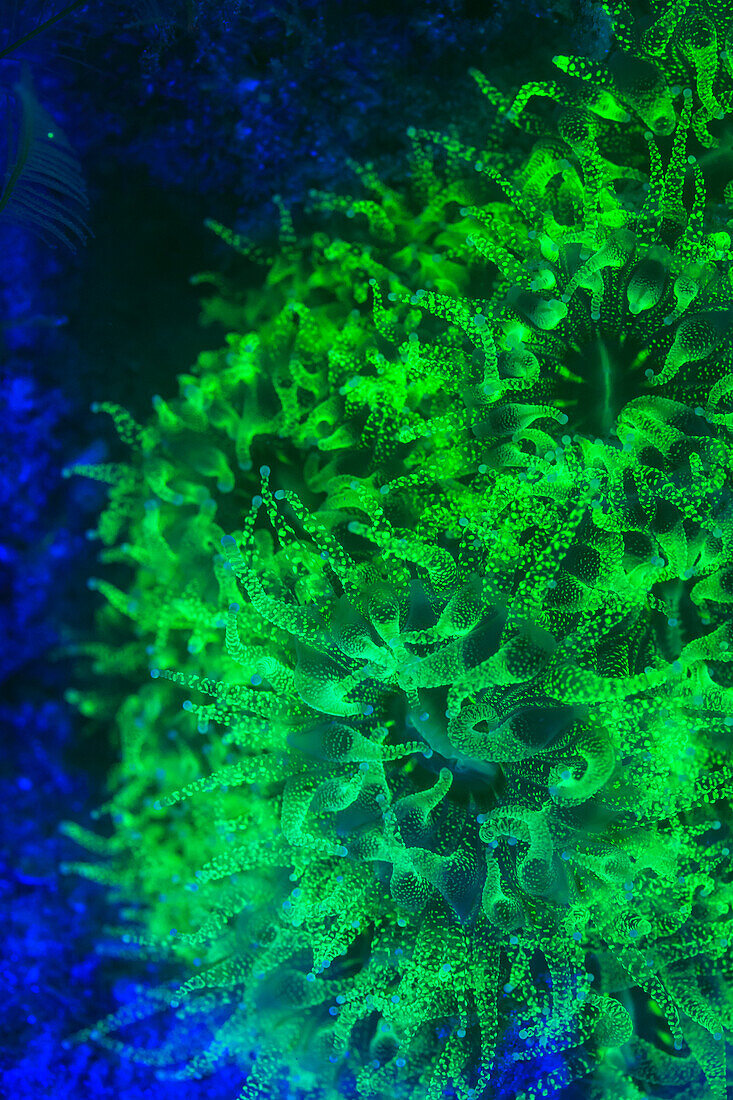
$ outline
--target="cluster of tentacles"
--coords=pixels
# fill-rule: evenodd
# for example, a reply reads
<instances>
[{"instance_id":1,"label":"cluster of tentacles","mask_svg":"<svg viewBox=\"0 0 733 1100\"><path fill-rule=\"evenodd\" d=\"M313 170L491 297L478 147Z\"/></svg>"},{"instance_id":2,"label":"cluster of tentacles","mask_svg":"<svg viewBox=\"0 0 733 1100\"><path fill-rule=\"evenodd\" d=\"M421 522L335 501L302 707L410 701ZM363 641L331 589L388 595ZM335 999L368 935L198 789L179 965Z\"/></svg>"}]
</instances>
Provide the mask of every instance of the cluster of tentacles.
<instances>
[{"instance_id":1,"label":"cluster of tentacles","mask_svg":"<svg viewBox=\"0 0 733 1100\"><path fill-rule=\"evenodd\" d=\"M258 297L219 281L206 313L233 326L225 348L202 356L173 399L155 398L152 421L140 427L121 408L106 406L133 458L79 471L111 483L110 504L99 523L103 562L131 566L129 586L92 581L108 600L91 653L98 672L128 676L125 695L96 688L75 697L88 715L115 713L123 747L107 807L115 827L108 841L70 824L66 829L102 858L68 867L104 882L126 903L118 951L177 959L182 975L80 1033L185 1080L233 1059L243 1068L242 1100L267 1095L422 1100L549 1096L580 1083L588 1097L725 1097L732 1021L731 727L733 723L732 263L723 163L731 98L730 59L710 45L730 35L721 4L655 4L642 32L623 5L606 3L616 37L607 62L558 57L559 79L506 96L474 73L493 110L486 149L465 148L456 136L412 131L413 190L402 197L360 168L361 197L311 196L325 231L300 244L284 211L282 243ZM139 1020L168 1010L170 1043L144 1051L134 1039ZM532 136L530 153L512 152L512 122ZM253 251L221 225L214 229L240 251ZM209 1028L205 1046L192 1040L198 1020Z\"/></svg>"}]
</instances>

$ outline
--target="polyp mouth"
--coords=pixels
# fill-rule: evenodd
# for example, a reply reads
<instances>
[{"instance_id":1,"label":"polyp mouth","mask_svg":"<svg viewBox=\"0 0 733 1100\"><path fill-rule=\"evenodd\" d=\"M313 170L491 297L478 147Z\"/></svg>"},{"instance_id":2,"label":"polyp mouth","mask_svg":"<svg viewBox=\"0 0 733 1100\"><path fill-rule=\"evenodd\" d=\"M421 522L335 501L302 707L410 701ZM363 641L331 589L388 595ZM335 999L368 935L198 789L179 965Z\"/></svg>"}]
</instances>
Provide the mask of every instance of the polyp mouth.
<instances>
[{"instance_id":1,"label":"polyp mouth","mask_svg":"<svg viewBox=\"0 0 733 1100\"><path fill-rule=\"evenodd\" d=\"M642 343L630 337L614 337L595 331L585 342L569 346L566 362L558 371L563 408L569 418L568 431L572 430L607 441L613 437L618 416L627 403L647 392L649 387L643 371L649 360L649 353Z\"/></svg>"}]
</instances>

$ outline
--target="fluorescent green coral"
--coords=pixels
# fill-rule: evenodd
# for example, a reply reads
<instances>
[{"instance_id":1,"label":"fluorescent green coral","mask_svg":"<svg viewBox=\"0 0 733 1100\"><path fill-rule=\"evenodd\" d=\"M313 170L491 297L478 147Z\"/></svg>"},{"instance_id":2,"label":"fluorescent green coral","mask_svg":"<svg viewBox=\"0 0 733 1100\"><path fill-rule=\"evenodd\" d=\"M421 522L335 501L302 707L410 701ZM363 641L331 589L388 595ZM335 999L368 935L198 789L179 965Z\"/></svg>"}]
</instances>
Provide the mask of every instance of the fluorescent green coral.
<instances>
[{"instance_id":1,"label":"fluorescent green coral","mask_svg":"<svg viewBox=\"0 0 733 1100\"><path fill-rule=\"evenodd\" d=\"M731 789L733 537L731 502L731 256L726 207L708 194L718 112L728 112L728 73L709 45L728 34L721 6L665 5L640 33L623 5L606 5L616 36L608 63L556 58L564 77L505 97L475 74L494 112L487 149L465 148L455 136L411 131L416 185L405 198L361 168L362 195L310 197L335 228L299 243L284 211L282 251L253 297L221 281L205 312L233 327L224 349L204 354L144 427L105 405L133 456L128 464L81 470L113 485L99 528L104 560L130 566L129 587L95 581L108 606L100 623L109 636L88 647L103 674L114 668L119 638L131 686L116 717L123 747L107 807L116 829L107 843L71 825L69 831L105 861L73 865L124 898L120 952L155 951L181 963L181 978L82 1033L184 1080L233 1058L243 1069L242 1099L275 1094L282 1083L316 1100L351 1094L375 1100L549 1096L578 1081L590 1097L725 1097L731 1028ZM144 1052L116 1035L136 1017L170 1011L171 1045ZM495 146L502 118L523 125L536 139L526 157ZM187 1023L209 1020L211 1045L190 1050ZM237 249L250 247L214 226Z\"/></svg>"}]
</instances>

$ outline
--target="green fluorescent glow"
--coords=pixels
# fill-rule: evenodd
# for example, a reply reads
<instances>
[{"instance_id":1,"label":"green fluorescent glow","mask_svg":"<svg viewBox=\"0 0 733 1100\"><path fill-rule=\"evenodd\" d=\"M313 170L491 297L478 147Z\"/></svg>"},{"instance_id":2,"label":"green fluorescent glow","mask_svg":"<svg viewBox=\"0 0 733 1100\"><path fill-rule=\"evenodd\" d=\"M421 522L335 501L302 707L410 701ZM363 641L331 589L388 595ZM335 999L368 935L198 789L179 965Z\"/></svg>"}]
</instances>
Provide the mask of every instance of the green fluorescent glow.
<instances>
[{"instance_id":1,"label":"green fluorescent glow","mask_svg":"<svg viewBox=\"0 0 733 1100\"><path fill-rule=\"evenodd\" d=\"M315 1099L420 1100L551 1097L576 1081L588 1098L726 1098L726 1042L733 1031L731 826L733 694L733 395L730 183L720 173L729 149L733 91L727 3L651 3L652 19L637 27L624 3L603 3L615 33L607 61L557 57L558 79L504 95L474 72L487 112L487 147L466 148L457 136L410 130L409 183L401 194L356 164L353 195L311 194L323 228L302 240L283 206L280 248L269 258L216 222L211 230L264 266L257 292L205 272L204 322L225 321L226 346L204 354L142 426L117 406L101 403L130 452L126 462L71 470L109 483L109 503L100 518L99 634L88 646L98 680L73 698L84 712L116 724L122 748L105 807L115 827L110 840L67 824L89 855L66 869L104 882L120 907L119 954L171 958L180 977L78 1033L185 1082L232 1060L242 1067L242 1100L288 1093ZM163 1048L141 1048L134 1021L167 1012L170 1038ZM105 564L127 566L127 583L104 580Z\"/></svg>"}]
</instances>

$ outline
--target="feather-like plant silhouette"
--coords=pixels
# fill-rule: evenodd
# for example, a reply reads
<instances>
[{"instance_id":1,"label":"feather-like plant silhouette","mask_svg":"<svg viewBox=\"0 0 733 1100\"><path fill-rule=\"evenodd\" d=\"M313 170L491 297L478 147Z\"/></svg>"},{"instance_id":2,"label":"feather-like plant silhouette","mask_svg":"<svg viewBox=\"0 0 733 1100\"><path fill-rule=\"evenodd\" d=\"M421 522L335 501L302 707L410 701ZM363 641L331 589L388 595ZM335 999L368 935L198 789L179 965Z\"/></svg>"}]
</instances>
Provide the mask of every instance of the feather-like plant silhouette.
<instances>
[{"instance_id":1,"label":"feather-like plant silhouette","mask_svg":"<svg viewBox=\"0 0 733 1100\"><path fill-rule=\"evenodd\" d=\"M7 117L6 132L2 149L4 176L0 201L0 215L6 214L27 225L48 242L60 242L73 249L89 235L86 219L88 201L85 184L79 163L64 134L35 96L28 72L21 81L14 86L13 93L4 92L4 112Z\"/></svg>"},{"instance_id":2,"label":"feather-like plant silhouette","mask_svg":"<svg viewBox=\"0 0 733 1100\"><path fill-rule=\"evenodd\" d=\"M49 113L40 103L33 88L30 68L24 60L21 78L10 87L0 87L0 217L6 215L28 226L49 243L62 243L74 250L78 243L83 243L90 233L86 220L88 200L84 178L78 160L65 135ZM82 0L77 0L43 19L0 49L0 62L18 59L18 51L53 25L83 5Z\"/></svg>"}]
</instances>

